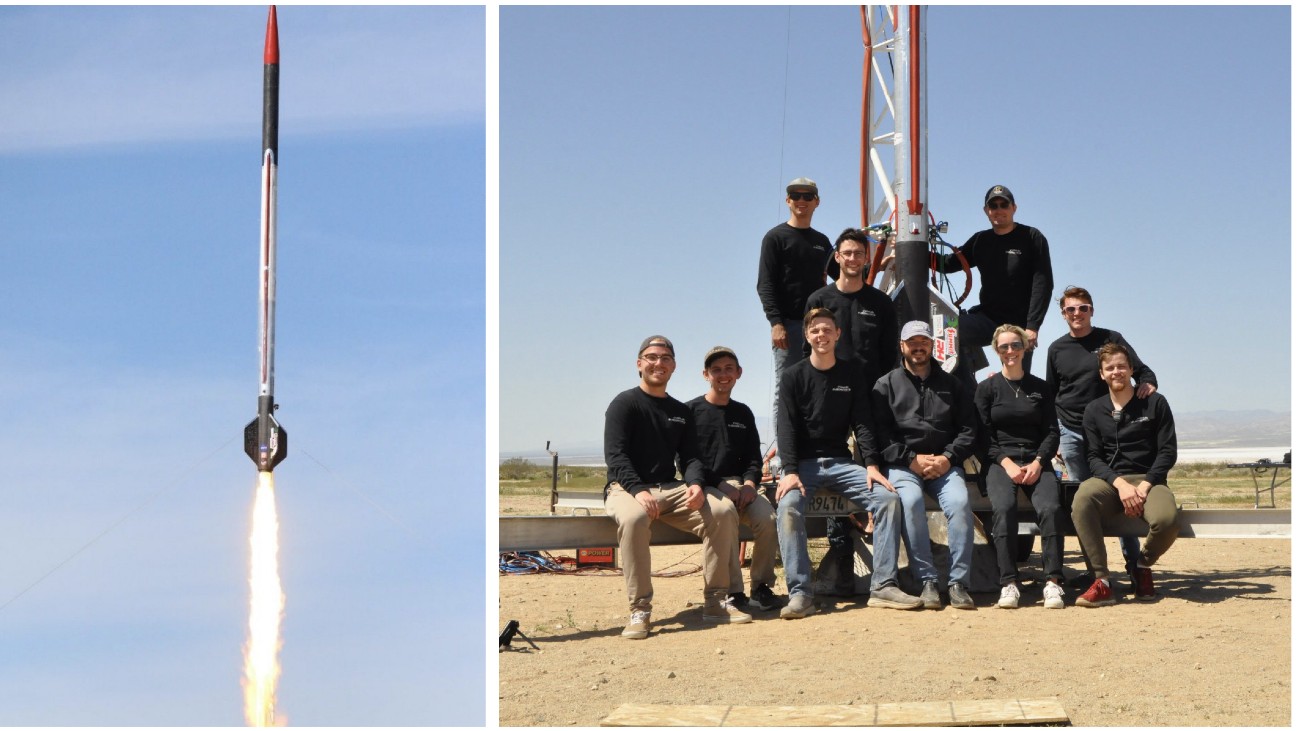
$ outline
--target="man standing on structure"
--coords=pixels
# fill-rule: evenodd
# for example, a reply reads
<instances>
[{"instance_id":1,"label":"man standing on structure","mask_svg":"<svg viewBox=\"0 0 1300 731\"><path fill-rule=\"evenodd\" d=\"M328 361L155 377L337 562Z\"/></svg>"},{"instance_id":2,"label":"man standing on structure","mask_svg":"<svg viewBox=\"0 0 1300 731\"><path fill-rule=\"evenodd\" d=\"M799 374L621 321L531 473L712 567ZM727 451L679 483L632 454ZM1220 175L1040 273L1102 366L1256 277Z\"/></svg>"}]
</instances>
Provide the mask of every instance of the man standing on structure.
<instances>
[{"instance_id":1,"label":"man standing on structure","mask_svg":"<svg viewBox=\"0 0 1300 731\"><path fill-rule=\"evenodd\" d=\"M777 434L782 470L776 493L780 550L790 599L780 616L787 619L803 618L815 612L804 510L808 499L821 487L841 495L871 512L874 522L872 585L868 606L916 610L922 601L897 587L897 559L902 513L899 498L890 482L881 474L871 420L868 386L858 363L836 359L835 344L841 335L831 311L816 308L805 315L804 333L812 349L810 356L786 369L781 379ZM866 469L852 460L845 436L853 431Z\"/></svg>"},{"instance_id":2,"label":"man standing on structure","mask_svg":"<svg viewBox=\"0 0 1300 731\"><path fill-rule=\"evenodd\" d=\"M737 514L729 501L707 496L702 486L704 478L691 410L667 394L667 384L675 368L675 351L669 339L656 335L642 341L636 365L640 379L638 386L616 395L606 412L604 446L607 474L605 510L615 521L632 618L621 635L633 639L647 638L653 597L650 557L650 524L656 519L703 538L705 595L704 620L711 622L734 623L751 622L751 617L734 607L728 594L730 558L738 552ZM678 479L675 461L682 466L682 479Z\"/></svg>"},{"instance_id":3,"label":"man standing on structure","mask_svg":"<svg viewBox=\"0 0 1300 731\"><path fill-rule=\"evenodd\" d=\"M739 522L750 526L754 536L750 573L751 593L754 604L765 610L776 609L777 601L771 589L775 582L775 561L777 549L777 534L774 509L768 499L757 492L762 470L760 441L753 413L748 406L731 398L731 392L743 372L733 350L718 345L706 353L703 374L709 385L707 393L685 403L692 413L705 477L706 493L718 500L730 500L739 516ZM738 551L731 551L729 560L730 594L734 606L742 607L750 602L744 593L744 580Z\"/></svg>"},{"instance_id":4,"label":"man standing on structure","mask_svg":"<svg viewBox=\"0 0 1300 731\"><path fill-rule=\"evenodd\" d=\"M804 344L803 321L808 296L826 283L825 267L831 250L830 240L812 227L812 217L820 202L816 182L801 176L787 184L786 203L790 211L789 220L770 229L762 239L757 286L758 294L770 326L774 368L773 428L774 432L781 377L785 366L801 358Z\"/></svg>"},{"instance_id":5,"label":"man standing on structure","mask_svg":"<svg viewBox=\"0 0 1300 731\"><path fill-rule=\"evenodd\" d=\"M971 266L979 270L981 281L978 305L959 314L958 333L960 352L957 373L971 394L974 390L977 363L984 363L982 348L992 340L992 332L1001 324L1013 324L1024 328L1029 339L1029 349L1024 353L1023 368L1026 374L1030 372L1033 349L1037 347L1037 335L1049 307L1053 286L1053 278L1048 241L1038 229L1013 221L1017 209L1012 192L1004 186L995 185L986 192L983 209L993 228L976 233L958 250ZM939 265L947 272L959 266L955 255L938 256Z\"/></svg>"},{"instance_id":6,"label":"man standing on structure","mask_svg":"<svg viewBox=\"0 0 1300 731\"><path fill-rule=\"evenodd\" d=\"M892 300L885 294L865 281L865 267L868 262L869 240L860 229L850 228L844 230L836 240L834 258L836 280L812 293L808 299L808 310L824 307L833 313L841 336L835 347L836 360L856 361L862 368L868 387L897 363L898 319ZM851 525L848 518L828 518L827 537L837 568L836 594L847 595L854 594L853 553L851 539ZM809 348L805 343L803 355L808 356Z\"/></svg>"},{"instance_id":7,"label":"man standing on structure","mask_svg":"<svg viewBox=\"0 0 1300 731\"><path fill-rule=\"evenodd\" d=\"M1177 456L1176 432L1172 414L1163 395L1155 393L1138 400L1132 381L1132 361L1125 347L1114 342L1101 346L1098 356L1100 374L1109 392L1086 406L1083 423L1093 476L1081 484L1072 504L1072 516L1088 569L1095 579L1091 587L1075 601L1078 606L1095 607L1115 604L1110 585L1102 520L1121 514L1145 519L1150 531L1133 570L1136 599L1146 601L1156 600L1151 566L1174 544L1178 533L1176 501L1167 484L1168 471L1174 466Z\"/></svg>"},{"instance_id":8,"label":"man standing on structure","mask_svg":"<svg viewBox=\"0 0 1300 731\"><path fill-rule=\"evenodd\" d=\"M926 608L940 610L939 577L932 555L924 498L927 492L937 500L946 518L951 559L948 587L950 605L960 609L976 609L966 589L974 550L974 523L962 465L976 447L977 418L972 395L956 377L944 371L931 357L934 343L928 323L910 320L902 328L899 341L904 363L878 380L871 394L877 438L888 477L897 491L904 510L904 537L910 560L909 567L923 586L921 598Z\"/></svg>"},{"instance_id":9,"label":"man standing on structure","mask_svg":"<svg viewBox=\"0 0 1300 731\"><path fill-rule=\"evenodd\" d=\"M1054 394L1060 434L1060 452L1071 480L1082 483L1093 475L1088 459L1082 424L1084 409L1091 402L1107 393L1107 385L1098 374L1097 354L1104 344L1115 343L1124 346L1130 356L1133 374L1137 382L1135 394L1138 399L1145 399L1158 390L1157 376L1142 360L1120 332L1093 326L1092 319L1095 309L1091 294L1083 287L1069 286L1059 301L1062 316L1070 331L1050 344L1047 351L1046 381L1049 392ZM1127 571L1136 586L1134 571L1139 552L1139 540L1126 535L1119 540Z\"/></svg>"}]
</instances>

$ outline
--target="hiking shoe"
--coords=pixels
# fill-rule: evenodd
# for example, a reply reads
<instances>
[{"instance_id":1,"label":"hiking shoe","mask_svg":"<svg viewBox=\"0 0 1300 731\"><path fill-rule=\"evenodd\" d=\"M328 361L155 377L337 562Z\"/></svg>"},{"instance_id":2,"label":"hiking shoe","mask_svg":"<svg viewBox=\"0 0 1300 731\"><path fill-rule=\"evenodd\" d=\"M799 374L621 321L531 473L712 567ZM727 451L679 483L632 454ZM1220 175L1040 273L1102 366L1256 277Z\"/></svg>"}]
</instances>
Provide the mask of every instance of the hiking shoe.
<instances>
[{"instance_id":1,"label":"hiking shoe","mask_svg":"<svg viewBox=\"0 0 1300 731\"><path fill-rule=\"evenodd\" d=\"M1157 597L1153 582L1153 577L1151 569L1138 566L1135 566L1133 573L1135 598L1141 601L1154 601Z\"/></svg>"},{"instance_id":2,"label":"hiking shoe","mask_svg":"<svg viewBox=\"0 0 1300 731\"><path fill-rule=\"evenodd\" d=\"M920 596L924 608L939 610L942 606L937 581L926 581L923 585L923 590Z\"/></svg>"},{"instance_id":3,"label":"hiking shoe","mask_svg":"<svg viewBox=\"0 0 1300 731\"><path fill-rule=\"evenodd\" d=\"M972 598L971 598L961 583L954 583L949 586L949 601L951 606L958 609L974 610L976 608Z\"/></svg>"},{"instance_id":4,"label":"hiking shoe","mask_svg":"<svg viewBox=\"0 0 1300 731\"><path fill-rule=\"evenodd\" d=\"M789 602L780 612L781 619L794 619L803 618L815 613L816 609L811 596L807 594L800 593L791 595Z\"/></svg>"},{"instance_id":5,"label":"hiking shoe","mask_svg":"<svg viewBox=\"0 0 1300 731\"><path fill-rule=\"evenodd\" d=\"M1044 586L1043 591L1043 595L1044 607L1050 609L1064 609L1064 590L1058 583L1048 580Z\"/></svg>"},{"instance_id":6,"label":"hiking shoe","mask_svg":"<svg viewBox=\"0 0 1300 731\"><path fill-rule=\"evenodd\" d=\"M1096 579L1086 592L1076 599L1076 605L1086 607L1097 607L1114 605L1116 601L1109 586L1100 579Z\"/></svg>"},{"instance_id":7,"label":"hiking shoe","mask_svg":"<svg viewBox=\"0 0 1300 731\"><path fill-rule=\"evenodd\" d=\"M648 636L649 628L650 612L642 610L634 610L631 614L629 622L622 633L623 637L631 639L644 639Z\"/></svg>"},{"instance_id":8,"label":"hiking shoe","mask_svg":"<svg viewBox=\"0 0 1300 731\"><path fill-rule=\"evenodd\" d=\"M778 606L778 602L777 598L771 589L765 584L761 583L752 588L752 593L751 604L757 605L762 611L769 611L774 609Z\"/></svg>"},{"instance_id":9,"label":"hiking shoe","mask_svg":"<svg viewBox=\"0 0 1300 731\"><path fill-rule=\"evenodd\" d=\"M729 595L717 602L706 603L703 614L704 621L715 623L748 623L752 621L752 617L735 606L732 596Z\"/></svg>"},{"instance_id":10,"label":"hiking shoe","mask_svg":"<svg viewBox=\"0 0 1300 731\"><path fill-rule=\"evenodd\" d=\"M1020 592L1017 585L1013 582L1002 587L1000 597L997 604L998 608L1011 609L1017 608L1020 600Z\"/></svg>"},{"instance_id":11,"label":"hiking shoe","mask_svg":"<svg viewBox=\"0 0 1300 731\"><path fill-rule=\"evenodd\" d=\"M867 607L879 607L904 610L917 609L923 607L921 598L907 594L895 585L887 585L875 590L871 591Z\"/></svg>"}]
</instances>

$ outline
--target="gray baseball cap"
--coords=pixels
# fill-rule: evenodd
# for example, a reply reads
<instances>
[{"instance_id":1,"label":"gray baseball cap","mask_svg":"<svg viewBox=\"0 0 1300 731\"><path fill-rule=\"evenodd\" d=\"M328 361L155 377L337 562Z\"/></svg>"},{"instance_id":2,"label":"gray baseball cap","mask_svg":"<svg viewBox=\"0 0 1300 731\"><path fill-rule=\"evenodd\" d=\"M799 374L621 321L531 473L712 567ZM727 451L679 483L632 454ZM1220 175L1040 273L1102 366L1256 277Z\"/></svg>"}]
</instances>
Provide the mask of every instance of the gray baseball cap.
<instances>
[{"instance_id":1,"label":"gray baseball cap","mask_svg":"<svg viewBox=\"0 0 1300 731\"><path fill-rule=\"evenodd\" d=\"M733 350L724 346L716 346L707 351L704 361L704 367L707 369L713 361L722 356L730 356L736 363L739 366L738 358Z\"/></svg>"},{"instance_id":2,"label":"gray baseball cap","mask_svg":"<svg viewBox=\"0 0 1300 731\"><path fill-rule=\"evenodd\" d=\"M802 191L810 192L817 196L818 188L816 183L811 179L804 177L798 177L790 182L786 188L787 194L797 191Z\"/></svg>"},{"instance_id":3,"label":"gray baseball cap","mask_svg":"<svg viewBox=\"0 0 1300 731\"><path fill-rule=\"evenodd\" d=\"M652 346L657 345L663 346L669 350L671 355L675 356L675 351L671 342L666 337L659 335L653 335L643 340L638 351L638 358L642 355L646 349Z\"/></svg>"},{"instance_id":4,"label":"gray baseball cap","mask_svg":"<svg viewBox=\"0 0 1300 731\"><path fill-rule=\"evenodd\" d=\"M923 321L917 320L906 322L902 328L900 334L900 341L906 341L919 335L923 335L932 338L932 332L929 324Z\"/></svg>"}]
</instances>

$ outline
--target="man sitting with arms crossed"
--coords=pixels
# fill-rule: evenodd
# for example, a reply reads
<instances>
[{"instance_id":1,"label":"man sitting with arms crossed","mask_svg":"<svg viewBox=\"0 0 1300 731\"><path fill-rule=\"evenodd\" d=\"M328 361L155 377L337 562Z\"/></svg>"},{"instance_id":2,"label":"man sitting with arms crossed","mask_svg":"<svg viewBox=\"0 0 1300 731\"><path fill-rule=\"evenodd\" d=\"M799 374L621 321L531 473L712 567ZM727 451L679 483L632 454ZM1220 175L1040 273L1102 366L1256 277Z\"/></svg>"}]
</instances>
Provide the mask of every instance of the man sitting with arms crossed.
<instances>
[{"instance_id":1,"label":"man sitting with arms crossed","mask_svg":"<svg viewBox=\"0 0 1300 731\"><path fill-rule=\"evenodd\" d=\"M735 506L740 522L751 527L754 537L750 575L752 600L763 610L775 609L778 602L770 587L775 583L775 562L777 547L775 512L767 498L758 494L762 460L760 441L753 413L748 406L731 398L731 392L743 372L733 350L717 345L706 354L703 373L710 386L706 393L686 403L692 413L705 477L706 493L720 500L727 499ZM750 602L744 593L744 580L738 551L731 551L729 564L730 590L733 605L742 607Z\"/></svg>"},{"instance_id":2,"label":"man sitting with arms crossed","mask_svg":"<svg viewBox=\"0 0 1300 731\"><path fill-rule=\"evenodd\" d=\"M815 612L804 510L807 500L821 487L841 494L872 513L874 523L872 588L868 605L899 609L919 609L921 599L904 593L896 584L901 507L892 485L880 472L871 422L867 385L859 364L835 358L835 345L840 336L833 313L821 307L806 313L803 332L812 348L810 357L784 369L779 390L777 435L783 473L777 489L779 543L790 599L780 616L788 619L803 618ZM847 444L847 434L854 431L866 469L852 461Z\"/></svg>"},{"instance_id":3,"label":"man sitting with arms crossed","mask_svg":"<svg viewBox=\"0 0 1300 731\"><path fill-rule=\"evenodd\" d=\"M961 464L974 452L977 429L977 418L972 398L957 377L944 371L932 358L933 340L928 323L913 320L904 325L899 338L904 363L879 379L871 391L876 433L888 474L902 502L904 514L904 536L913 574L923 585L922 600L926 608L941 609L937 571L933 561L923 493L934 495L947 519L952 567L949 576L949 601L954 608L975 610L974 603L966 590L974 549L974 519Z\"/></svg>"},{"instance_id":4,"label":"man sitting with arms crossed","mask_svg":"<svg viewBox=\"0 0 1300 731\"><path fill-rule=\"evenodd\" d=\"M1106 518L1120 514L1143 518L1151 528L1134 567L1135 593L1138 600L1150 601L1156 598L1150 567L1172 546L1178 535L1176 502L1166 482L1168 472L1174 465L1178 454L1173 416L1163 395L1154 392L1145 399L1135 398L1130 355L1122 345L1107 342L1098 353L1101 376L1110 392L1088 404L1084 411L1083 424L1093 476L1080 485L1073 502L1072 515L1087 567L1095 579L1091 587L1075 601L1078 606L1097 607L1116 603L1111 590L1102 522Z\"/></svg>"},{"instance_id":5,"label":"man sitting with arms crossed","mask_svg":"<svg viewBox=\"0 0 1300 731\"><path fill-rule=\"evenodd\" d=\"M704 475L690 409L666 393L667 384L675 368L675 353L671 342L663 336L651 336L641 343L636 364L641 383L615 397L606 411L604 446L608 481L605 488L606 513L616 520L619 545L632 616L622 636L639 640L648 636L653 594L650 559L650 523L657 519L703 538L705 594L704 619L711 622L751 622L751 617L734 607L728 593L730 556L738 553L738 516L728 500L707 497L702 486ZM682 468L682 480L676 479L675 457Z\"/></svg>"}]
</instances>

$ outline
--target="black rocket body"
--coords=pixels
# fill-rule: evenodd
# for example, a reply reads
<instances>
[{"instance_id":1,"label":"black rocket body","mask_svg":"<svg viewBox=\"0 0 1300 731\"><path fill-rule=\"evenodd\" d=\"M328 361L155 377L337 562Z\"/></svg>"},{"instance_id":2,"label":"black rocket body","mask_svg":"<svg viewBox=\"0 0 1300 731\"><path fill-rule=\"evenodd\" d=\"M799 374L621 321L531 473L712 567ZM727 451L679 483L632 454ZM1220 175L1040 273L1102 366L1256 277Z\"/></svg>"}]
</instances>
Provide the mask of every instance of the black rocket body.
<instances>
[{"instance_id":1,"label":"black rocket body","mask_svg":"<svg viewBox=\"0 0 1300 731\"><path fill-rule=\"evenodd\" d=\"M278 30L275 5L269 11L264 52L261 188L259 304L259 389L257 417L246 426L244 432L244 449L257 466L259 472L271 472L287 455L287 433L275 419L273 413L278 407L274 400L274 345L278 140L279 64Z\"/></svg>"}]
</instances>

